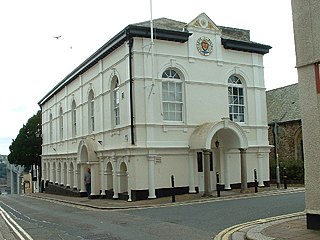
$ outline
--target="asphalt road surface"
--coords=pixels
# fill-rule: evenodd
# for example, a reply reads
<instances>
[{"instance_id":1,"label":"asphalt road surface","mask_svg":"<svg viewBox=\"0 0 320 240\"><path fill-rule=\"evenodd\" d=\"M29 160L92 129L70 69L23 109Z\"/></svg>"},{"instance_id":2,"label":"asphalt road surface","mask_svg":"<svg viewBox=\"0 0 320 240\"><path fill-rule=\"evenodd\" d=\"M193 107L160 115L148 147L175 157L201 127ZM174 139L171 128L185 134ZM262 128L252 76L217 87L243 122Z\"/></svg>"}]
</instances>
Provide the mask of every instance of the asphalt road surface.
<instances>
[{"instance_id":1,"label":"asphalt road surface","mask_svg":"<svg viewBox=\"0 0 320 240\"><path fill-rule=\"evenodd\" d=\"M150 240L169 239L186 240L190 239L195 240L210 239L224 229L231 226L249 221L302 211L305 209L304 193L291 193L283 195L269 196L209 202L195 204L166 207L142 209L113 211L95 210L70 206L28 197L16 195L12 195L0 196L0 207L6 211L33 239L40 240L48 239L52 240L59 239L89 239L126 240Z\"/></svg>"}]
</instances>

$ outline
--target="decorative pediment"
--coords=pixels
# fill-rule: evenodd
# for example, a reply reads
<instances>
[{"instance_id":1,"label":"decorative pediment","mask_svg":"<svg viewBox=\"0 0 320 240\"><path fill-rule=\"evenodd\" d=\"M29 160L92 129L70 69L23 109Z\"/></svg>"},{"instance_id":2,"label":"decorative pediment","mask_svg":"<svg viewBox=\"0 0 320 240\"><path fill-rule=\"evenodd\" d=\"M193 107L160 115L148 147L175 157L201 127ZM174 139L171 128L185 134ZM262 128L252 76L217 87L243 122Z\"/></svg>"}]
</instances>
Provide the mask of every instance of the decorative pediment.
<instances>
[{"instance_id":1,"label":"decorative pediment","mask_svg":"<svg viewBox=\"0 0 320 240\"><path fill-rule=\"evenodd\" d=\"M219 31L219 29L215 23L204 13L202 13L199 15L193 20L188 24L187 23L187 28L190 27L192 27L197 28L210 30L215 31Z\"/></svg>"}]
</instances>

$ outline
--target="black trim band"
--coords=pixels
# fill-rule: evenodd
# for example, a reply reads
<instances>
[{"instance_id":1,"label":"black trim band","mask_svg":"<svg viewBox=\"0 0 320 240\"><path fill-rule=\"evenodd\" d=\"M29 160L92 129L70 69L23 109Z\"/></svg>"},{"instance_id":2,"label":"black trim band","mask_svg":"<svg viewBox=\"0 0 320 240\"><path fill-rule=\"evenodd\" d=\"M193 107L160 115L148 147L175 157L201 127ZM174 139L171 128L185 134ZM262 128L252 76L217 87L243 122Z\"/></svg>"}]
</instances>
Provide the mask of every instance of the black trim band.
<instances>
[{"instance_id":1,"label":"black trim band","mask_svg":"<svg viewBox=\"0 0 320 240\"><path fill-rule=\"evenodd\" d=\"M221 39L221 42L225 49L229 49L234 50L248 52L254 53L263 54L269 53L269 50L273 47L266 45L260 44L252 42L247 42L229 39Z\"/></svg>"}]
</instances>

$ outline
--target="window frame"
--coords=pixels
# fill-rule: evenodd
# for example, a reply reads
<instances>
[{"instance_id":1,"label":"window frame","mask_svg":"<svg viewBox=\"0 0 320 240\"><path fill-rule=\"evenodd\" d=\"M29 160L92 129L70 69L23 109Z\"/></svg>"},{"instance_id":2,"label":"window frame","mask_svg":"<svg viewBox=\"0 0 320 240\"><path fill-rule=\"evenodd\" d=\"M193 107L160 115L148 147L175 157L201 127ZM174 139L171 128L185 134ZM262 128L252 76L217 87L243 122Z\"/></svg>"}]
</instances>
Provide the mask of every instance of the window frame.
<instances>
[{"instance_id":1,"label":"window frame","mask_svg":"<svg viewBox=\"0 0 320 240\"><path fill-rule=\"evenodd\" d=\"M113 127L116 127L120 125L120 90L119 83L119 79L115 74L112 79L112 100L112 117Z\"/></svg>"},{"instance_id":2,"label":"window frame","mask_svg":"<svg viewBox=\"0 0 320 240\"><path fill-rule=\"evenodd\" d=\"M72 126L72 136L75 137L77 136L77 115L76 117L77 112L76 107L76 103L74 99L72 102L71 112Z\"/></svg>"},{"instance_id":3,"label":"window frame","mask_svg":"<svg viewBox=\"0 0 320 240\"><path fill-rule=\"evenodd\" d=\"M64 128L63 123L64 125L63 116L63 111L62 107L60 107L59 112L59 137L60 141L62 141L64 136Z\"/></svg>"},{"instance_id":4,"label":"window frame","mask_svg":"<svg viewBox=\"0 0 320 240\"><path fill-rule=\"evenodd\" d=\"M162 79L161 83L162 99L162 106L163 120L167 122L184 122L184 88L182 75L178 69L172 68L167 68L161 75Z\"/></svg>"},{"instance_id":5,"label":"window frame","mask_svg":"<svg viewBox=\"0 0 320 240\"><path fill-rule=\"evenodd\" d=\"M95 131L95 123L94 108L95 108L94 101L95 103L94 97L94 93L92 89L91 89L89 93L88 100L88 122L89 132L91 133Z\"/></svg>"},{"instance_id":6,"label":"window frame","mask_svg":"<svg viewBox=\"0 0 320 240\"><path fill-rule=\"evenodd\" d=\"M53 116L51 112L49 115L49 140L51 144L53 141Z\"/></svg>"},{"instance_id":7,"label":"window frame","mask_svg":"<svg viewBox=\"0 0 320 240\"><path fill-rule=\"evenodd\" d=\"M228 105L229 119L237 123L245 123L246 121L246 117L245 86L243 80L240 76L233 74L228 79Z\"/></svg>"}]
</instances>

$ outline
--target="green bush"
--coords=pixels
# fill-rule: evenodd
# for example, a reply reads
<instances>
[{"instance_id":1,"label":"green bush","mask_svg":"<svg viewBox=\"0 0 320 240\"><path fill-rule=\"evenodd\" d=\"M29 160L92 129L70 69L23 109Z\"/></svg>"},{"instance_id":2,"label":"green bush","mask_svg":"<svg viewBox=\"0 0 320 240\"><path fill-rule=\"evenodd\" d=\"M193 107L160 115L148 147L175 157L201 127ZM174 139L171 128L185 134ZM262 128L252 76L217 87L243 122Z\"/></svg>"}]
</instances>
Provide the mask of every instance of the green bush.
<instances>
[{"instance_id":1,"label":"green bush","mask_svg":"<svg viewBox=\"0 0 320 240\"><path fill-rule=\"evenodd\" d=\"M282 182L283 180L284 172L284 168L286 169L286 173L288 182L298 182L303 183L304 181L304 162L302 161L295 160L291 161L279 162L280 172L280 178ZM276 179L276 163L273 159L273 161L270 161L270 179Z\"/></svg>"}]
</instances>

